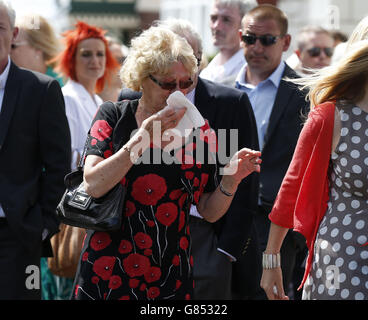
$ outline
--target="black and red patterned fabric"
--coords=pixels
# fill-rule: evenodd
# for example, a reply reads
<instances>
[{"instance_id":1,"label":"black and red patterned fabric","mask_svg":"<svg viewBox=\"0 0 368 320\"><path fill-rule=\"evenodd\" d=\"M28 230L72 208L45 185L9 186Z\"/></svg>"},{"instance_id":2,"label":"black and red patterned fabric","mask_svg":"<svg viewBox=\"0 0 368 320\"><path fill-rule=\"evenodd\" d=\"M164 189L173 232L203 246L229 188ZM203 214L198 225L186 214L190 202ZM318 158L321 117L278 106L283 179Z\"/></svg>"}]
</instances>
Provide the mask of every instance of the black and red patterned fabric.
<instances>
[{"instance_id":1,"label":"black and red patterned fabric","mask_svg":"<svg viewBox=\"0 0 368 320\"><path fill-rule=\"evenodd\" d=\"M185 145L168 153L159 148L152 147L143 154L141 159L146 159L143 163L133 165L121 182L127 187L127 195L123 213L125 217L121 229L114 232L98 232L89 230L83 245L82 254L75 281L72 299L140 300L169 299L191 299L194 285L192 277L193 260L191 254L191 240L188 220L191 203L196 204L203 193L213 191L216 187L216 165L211 161L215 156L216 147L215 138L207 123L204 128L195 130ZM88 139L87 155L92 154L107 158L114 153L114 149L125 136L138 127L133 116L138 104L138 100L119 104L106 103L101 106L92 124ZM161 164L156 161L161 157ZM149 164L146 160L151 159Z\"/></svg>"}]
</instances>

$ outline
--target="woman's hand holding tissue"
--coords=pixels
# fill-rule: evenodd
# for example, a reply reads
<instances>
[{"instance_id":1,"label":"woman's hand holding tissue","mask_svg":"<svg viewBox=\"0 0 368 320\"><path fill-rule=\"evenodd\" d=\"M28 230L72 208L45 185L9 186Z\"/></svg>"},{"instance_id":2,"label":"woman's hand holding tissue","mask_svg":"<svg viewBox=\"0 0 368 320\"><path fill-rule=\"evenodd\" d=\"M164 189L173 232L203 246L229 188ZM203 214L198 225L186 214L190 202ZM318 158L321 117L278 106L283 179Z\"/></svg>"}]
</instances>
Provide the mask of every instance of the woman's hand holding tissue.
<instances>
[{"instance_id":1,"label":"woman's hand holding tissue","mask_svg":"<svg viewBox=\"0 0 368 320\"><path fill-rule=\"evenodd\" d=\"M186 111L186 107L180 108L170 108L168 107L152 115L143 121L141 125L140 130L144 130L149 136L151 141L162 141L162 137L164 132L169 129L175 128L184 115Z\"/></svg>"}]
</instances>

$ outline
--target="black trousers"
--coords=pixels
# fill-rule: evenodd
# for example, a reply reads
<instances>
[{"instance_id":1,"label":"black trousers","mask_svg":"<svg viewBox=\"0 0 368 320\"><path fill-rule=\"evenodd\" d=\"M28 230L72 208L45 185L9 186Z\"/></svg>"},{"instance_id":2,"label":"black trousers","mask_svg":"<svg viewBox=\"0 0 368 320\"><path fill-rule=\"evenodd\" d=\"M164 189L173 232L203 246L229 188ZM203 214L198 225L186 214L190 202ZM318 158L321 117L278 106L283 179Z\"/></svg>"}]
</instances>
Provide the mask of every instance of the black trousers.
<instances>
[{"instance_id":1,"label":"black trousers","mask_svg":"<svg viewBox=\"0 0 368 320\"><path fill-rule=\"evenodd\" d=\"M228 300L232 299L231 292L231 286L232 264L226 255L217 250L217 238L212 224L202 219L191 216L190 219L190 230L192 241L193 270L194 284L194 300Z\"/></svg>"},{"instance_id":2,"label":"black trousers","mask_svg":"<svg viewBox=\"0 0 368 320\"><path fill-rule=\"evenodd\" d=\"M9 226L5 218L0 218L0 300L41 300L41 279L40 268L41 246L41 238L39 248L34 248L31 252L25 248L16 237Z\"/></svg>"}]
</instances>

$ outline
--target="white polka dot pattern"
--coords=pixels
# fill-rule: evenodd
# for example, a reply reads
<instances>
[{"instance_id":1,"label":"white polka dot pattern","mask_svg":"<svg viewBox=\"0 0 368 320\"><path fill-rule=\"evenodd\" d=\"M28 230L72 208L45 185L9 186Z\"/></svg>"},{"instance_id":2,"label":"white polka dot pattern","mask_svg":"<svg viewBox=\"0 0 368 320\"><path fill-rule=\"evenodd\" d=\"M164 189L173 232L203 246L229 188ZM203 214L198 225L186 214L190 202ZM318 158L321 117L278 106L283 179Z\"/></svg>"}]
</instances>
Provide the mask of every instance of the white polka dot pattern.
<instances>
[{"instance_id":1,"label":"white polka dot pattern","mask_svg":"<svg viewBox=\"0 0 368 320\"><path fill-rule=\"evenodd\" d=\"M327 211L320 224L314 248L314 253L312 269L304 286L303 299L309 299L336 300L340 299L355 300L368 300L368 113L355 106L345 106L340 108L341 123L342 127L340 141L331 156L330 177L330 198Z\"/></svg>"}]
</instances>

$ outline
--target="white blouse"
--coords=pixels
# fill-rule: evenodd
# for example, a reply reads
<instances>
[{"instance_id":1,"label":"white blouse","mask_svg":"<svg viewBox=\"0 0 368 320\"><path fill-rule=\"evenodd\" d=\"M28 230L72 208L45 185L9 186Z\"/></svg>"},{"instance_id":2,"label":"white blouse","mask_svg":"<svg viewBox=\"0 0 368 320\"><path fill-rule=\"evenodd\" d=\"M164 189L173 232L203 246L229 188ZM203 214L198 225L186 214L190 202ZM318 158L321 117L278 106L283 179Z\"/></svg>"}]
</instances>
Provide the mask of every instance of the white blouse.
<instances>
[{"instance_id":1,"label":"white blouse","mask_svg":"<svg viewBox=\"0 0 368 320\"><path fill-rule=\"evenodd\" d=\"M82 153L90 126L99 106L103 103L103 100L96 94L92 97L84 87L83 85L72 80L70 80L62 87L65 103L65 108L71 134L72 158L71 169L75 171L79 159Z\"/></svg>"}]
</instances>

